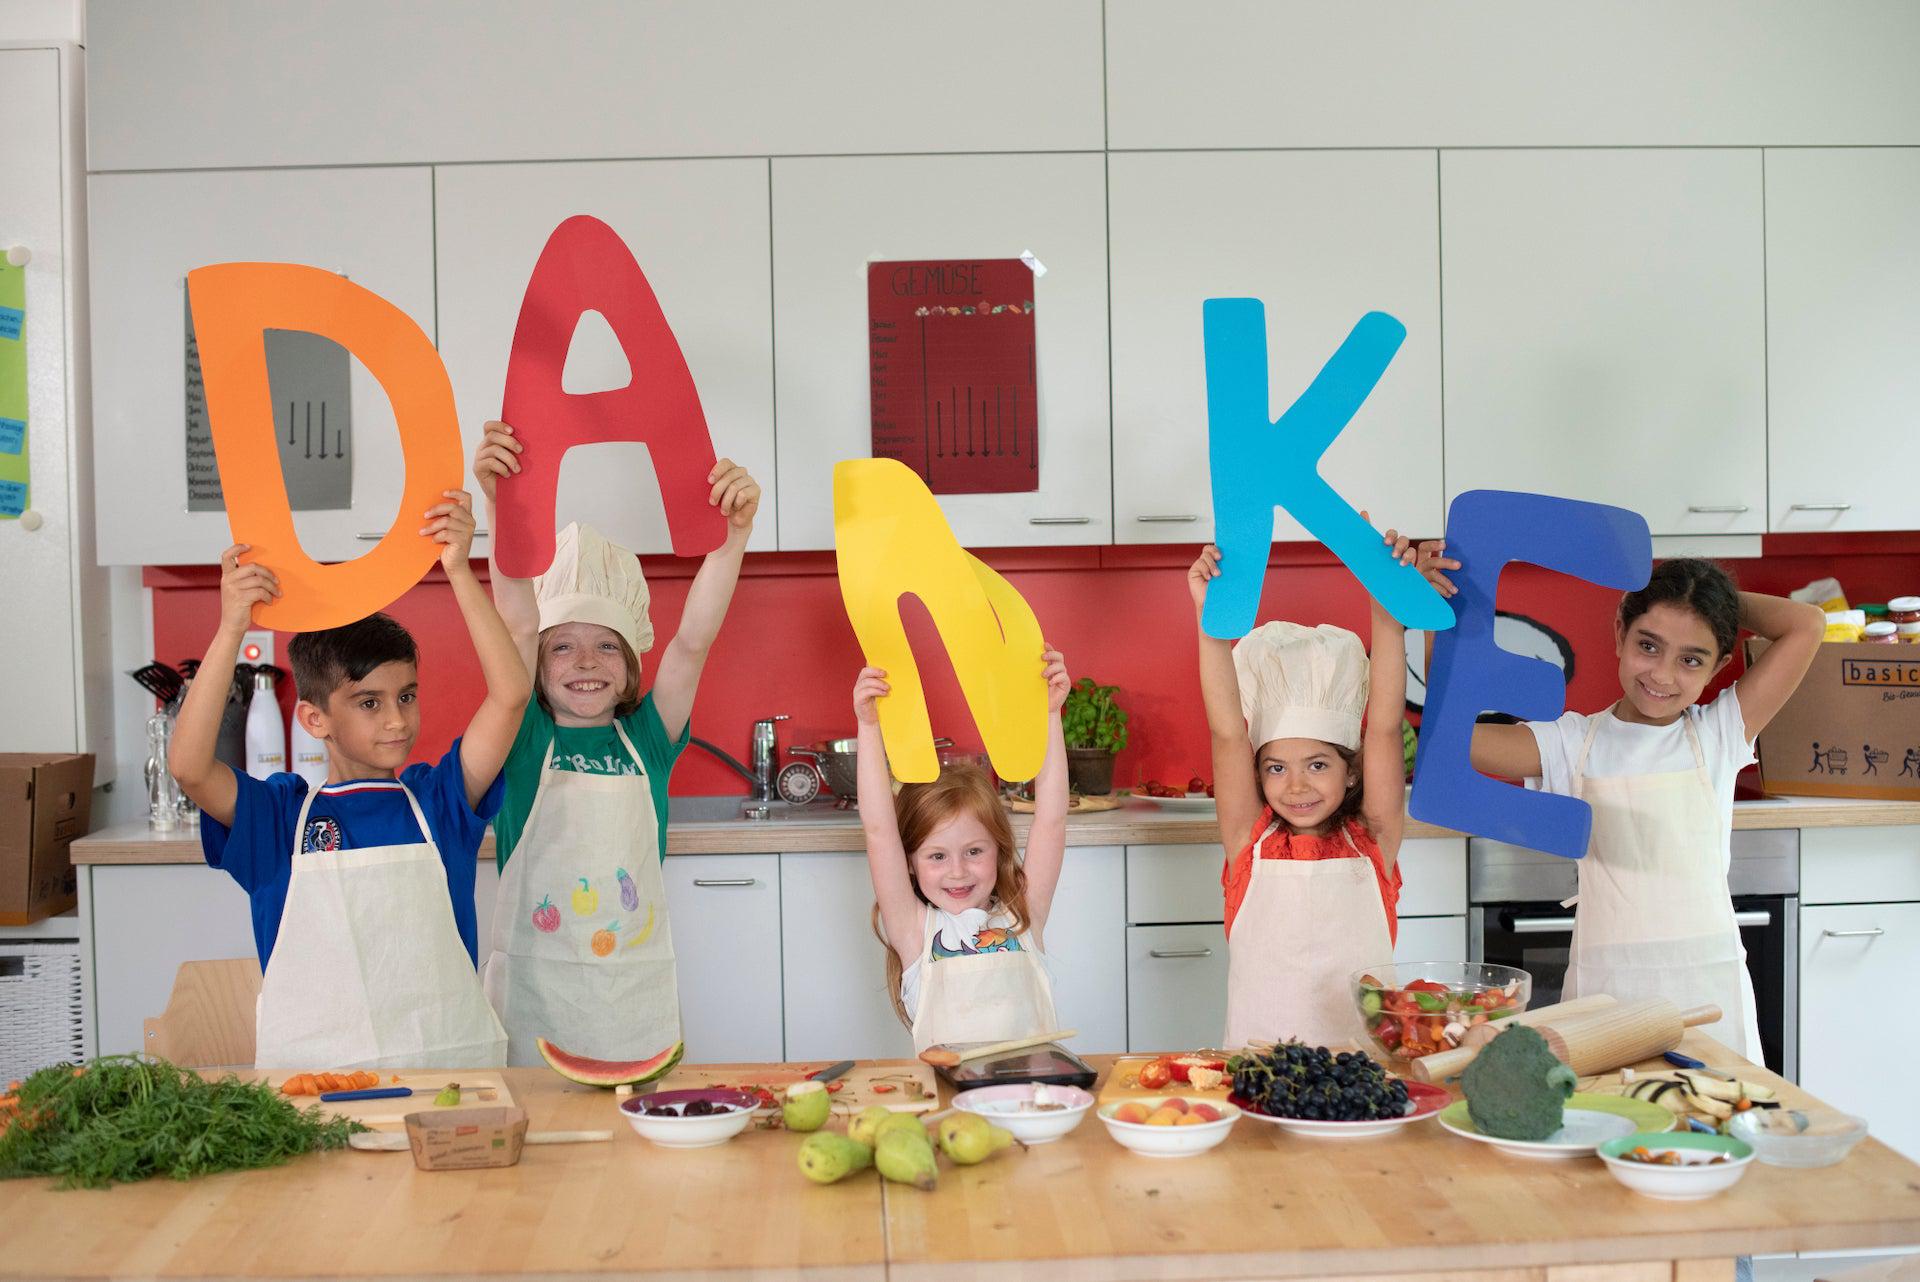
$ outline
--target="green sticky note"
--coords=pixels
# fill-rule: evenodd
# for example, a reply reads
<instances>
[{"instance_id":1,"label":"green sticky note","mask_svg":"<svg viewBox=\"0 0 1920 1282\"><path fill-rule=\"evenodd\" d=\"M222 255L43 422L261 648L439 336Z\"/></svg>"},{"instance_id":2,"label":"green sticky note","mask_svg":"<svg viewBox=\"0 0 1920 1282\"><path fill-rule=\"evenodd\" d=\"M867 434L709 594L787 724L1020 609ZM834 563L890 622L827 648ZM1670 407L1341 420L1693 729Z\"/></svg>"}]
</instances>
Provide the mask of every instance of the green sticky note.
<instances>
[{"instance_id":1,"label":"green sticky note","mask_svg":"<svg viewBox=\"0 0 1920 1282\"><path fill-rule=\"evenodd\" d=\"M0 262L0 519L16 519L29 504L28 411L27 399L25 270Z\"/></svg>"}]
</instances>

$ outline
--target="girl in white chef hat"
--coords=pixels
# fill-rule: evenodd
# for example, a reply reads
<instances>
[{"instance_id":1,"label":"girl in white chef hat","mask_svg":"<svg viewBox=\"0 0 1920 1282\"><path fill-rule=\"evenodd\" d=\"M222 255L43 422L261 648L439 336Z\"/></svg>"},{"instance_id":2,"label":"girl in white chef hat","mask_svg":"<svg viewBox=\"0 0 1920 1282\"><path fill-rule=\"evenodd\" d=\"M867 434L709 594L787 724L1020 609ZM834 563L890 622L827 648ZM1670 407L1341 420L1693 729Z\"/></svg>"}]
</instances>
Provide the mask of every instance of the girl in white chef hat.
<instances>
[{"instance_id":1,"label":"girl in white chef hat","mask_svg":"<svg viewBox=\"0 0 1920 1282\"><path fill-rule=\"evenodd\" d=\"M1334 626L1268 622L1235 644L1199 633L1201 683L1211 734L1218 822L1226 859L1223 875L1229 966L1226 1048L1293 1038L1338 1050L1363 1033L1350 991L1353 972L1391 962L1400 879L1397 856L1404 826L1404 755L1402 733L1406 670L1404 628L1375 601L1372 664L1355 633ZM1223 554L1209 544L1189 571L1189 587L1198 612ZM1385 540L1404 564L1415 555L1407 540L1389 532Z\"/></svg>"},{"instance_id":2,"label":"girl in white chef hat","mask_svg":"<svg viewBox=\"0 0 1920 1282\"><path fill-rule=\"evenodd\" d=\"M589 1058L629 1062L651 1056L681 1040L674 953L661 868L666 839L667 777L689 737L690 715L701 672L734 592L761 491L746 470L723 458L711 469L709 501L729 519L726 543L706 557L690 587L678 630L664 649L651 690L640 692L640 656L654 646L648 589L636 556L588 527L569 525L557 535L554 560L546 573L531 582L492 571L493 597L534 677L535 694L505 765L505 798L494 824L501 881L483 982L509 1034L508 1063L540 1064L536 1038ZM507 424L489 423L473 467L491 511L497 478L518 472L522 443Z\"/></svg>"}]
</instances>

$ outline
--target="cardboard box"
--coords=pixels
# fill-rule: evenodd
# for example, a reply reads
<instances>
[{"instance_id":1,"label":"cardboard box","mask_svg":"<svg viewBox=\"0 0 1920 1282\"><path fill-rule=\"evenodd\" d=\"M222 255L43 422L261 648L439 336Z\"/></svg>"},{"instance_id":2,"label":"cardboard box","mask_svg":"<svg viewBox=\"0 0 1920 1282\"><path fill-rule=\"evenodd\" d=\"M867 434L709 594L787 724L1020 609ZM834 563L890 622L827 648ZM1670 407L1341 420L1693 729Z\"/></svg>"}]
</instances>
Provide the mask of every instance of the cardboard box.
<instances>
[{"instance_id":1,"label":"cardboard box","mask_svg":"<svg viewBox=\"0 0 1920 1282\"><path fill-rule=\"evenodd\" d=\"M1769 794L1887 800L1920 801L1920 644L1822 643L1801 685L1757 739L1762 789ZM1755 639L1746 643L1749 664L1765 649L1767 642Z\"/></svg>"},{"instance_id":2,"label":"cardboard box","mask_svg":"<svg viewBox=\"0 0 1920 1282\"><path fill-rule=\"evenodd\" d=\"M91 754L0 753L0 925L23 925L70 910L77 905L77 885L69 848L72 840L89 832L95 759Z\"/></svg>"},{"instance_id":3,"label":"cardboard box","mask_svg":"<svg viewBox=\"0 0 1920 1282\"><path fill-rule=\"evenodd\" d=\"M519 1108L497 1107L452 1109L436 1113L418 1112L405 1115L404 1122L415 1163L422 1170L436 1171L512 1166L520 1160L528 1126L528 1115Z\"/></svg>"}]
</instances>

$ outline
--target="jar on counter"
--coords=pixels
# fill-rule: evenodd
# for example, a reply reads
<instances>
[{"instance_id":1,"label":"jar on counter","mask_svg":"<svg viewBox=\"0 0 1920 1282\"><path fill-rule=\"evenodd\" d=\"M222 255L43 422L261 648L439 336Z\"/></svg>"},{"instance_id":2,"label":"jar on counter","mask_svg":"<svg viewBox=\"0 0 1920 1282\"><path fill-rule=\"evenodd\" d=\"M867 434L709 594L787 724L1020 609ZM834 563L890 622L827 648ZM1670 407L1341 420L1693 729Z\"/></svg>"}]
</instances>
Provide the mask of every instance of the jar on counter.
<instances>
[{"instance_id":1,"label":"jar on counter","mask_svg":"<svg viewBox=\"0 0 1920 1282\"><path fill-rule=\"evenodd\" d=\"M1863 628L1861 640L1866 643L1889 644L1899 644L1898 624L1883 620L1869 623Z\"/></svg>"},{"instance_id":2,"label":"jar on counter","mask_svg":"<svg viewBox=\"0 0 1920 1282\"><path fill-rule=\"evenodd\" d=\"M1920 622L1897 624L1898 637L1901 642L1908 643L1920 644Z\"/></svg>"},{"instance_id":3,"label":"jar on counter","mask_svg":"<svg viewBox=\"0 0 1920 1282\"><path fill-rule=\"evenodd\" d=\"M1887 604L1887 619L1896 624L1907 624L1920 625L1920 596L1904 596L1892 599Z\"/></svg>"}]
</instances>

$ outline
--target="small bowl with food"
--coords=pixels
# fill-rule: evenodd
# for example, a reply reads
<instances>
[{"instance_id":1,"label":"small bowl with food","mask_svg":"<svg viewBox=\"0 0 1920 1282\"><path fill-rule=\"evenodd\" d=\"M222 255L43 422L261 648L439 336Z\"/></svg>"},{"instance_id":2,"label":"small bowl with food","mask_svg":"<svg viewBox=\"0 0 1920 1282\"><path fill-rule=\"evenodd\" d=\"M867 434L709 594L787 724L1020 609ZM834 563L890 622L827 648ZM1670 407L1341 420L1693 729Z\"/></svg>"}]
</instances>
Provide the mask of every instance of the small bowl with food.
<instances>
[{"instance_id":1,"label":"small bowl with food","mask_svg":"<svg viewBox=\"0 0 1920 1282\"><path fill-rule=\"evenodd\" d=\"M1531 977L1525 970L1487 963L1457 962L1414 962L1372 967L1351 976L1351 992L1371 1042L1384 1055L1407 1061L1456 1048L1467 1041L1470 1029L1525 1011L1531 996Z\"/></svg>"},{"instance_id":2,"label":"small bowl with food","mask_svg":"<svg viewBox=\"0 0 1920 1282\"><path fill-rule=\"evenodd\" d=\"M1838 1163L1869 1133L1867 1123L1858 1117L1829 1109L1753 1109L1736 1113L1726 1127L1730 1135L1751 1145L1762 1164L1804 1168L1824 1167Z\"/></svg>"},{"instance_id":3,"label":"small bowl with food","mask_svg":"<svg viewBox=\"0 0 1920 1282\"><path fill-rule=\"evenodd\" d=\"M1190 1156L1209 1150L1223 1142L1243 1112L1238 1106L1221 1101L1191 1100L1177 1096L1153 1096L1102 1105L1096 1112L1114 1139L1124 1147L1143 1156L1171 1158Z\"/></svg>"},{"instance_id":4,"label":"small bowl with food","mask_svg":"<svg viewBox=\"0 0 1920 1282\"><path fill-rule=\"evenodd\" d=\"M692 1149L721 1145L750 1125L760 1101L755 1094L728 1088L670 1090L625 1098L619 1104L620 1111L635 1131L655 1145L666 1148Z\"/></svg>"},{"instance_id":5,"label":"small bowl with food","mask_svg":"<svg viewBox=\"0 0 1920 1282\"><path fill-rule=\"evenodd\" d=\"M1037 1083L1018 1083L975 1088L964 1091L954 1097L953 1106L959 1110L981 1115L1010 1132L1021 1144L1034 1145L1054 1141L1076 1128L1095 1104L1095 1096L1078 1087Z\"/></svg>"},{"instance_id":6,"label":"small bowl with food","mask_svg":"<svg viewBox=\"0 0 1920 1282\"><path fill-rule=\"evenodd\" d=\"M1597 1153L1615 1180L1637 1193L1660 1200L1679 1201L1705 1200L1725 1191L1741 1180L1754 1157L1754 1148L1742 1140L1728 1136L1690 1132L1654 1133L1643 1131L1599 1144Z\"/></svg>"}]
</instances>

